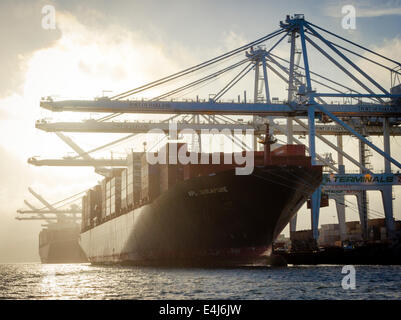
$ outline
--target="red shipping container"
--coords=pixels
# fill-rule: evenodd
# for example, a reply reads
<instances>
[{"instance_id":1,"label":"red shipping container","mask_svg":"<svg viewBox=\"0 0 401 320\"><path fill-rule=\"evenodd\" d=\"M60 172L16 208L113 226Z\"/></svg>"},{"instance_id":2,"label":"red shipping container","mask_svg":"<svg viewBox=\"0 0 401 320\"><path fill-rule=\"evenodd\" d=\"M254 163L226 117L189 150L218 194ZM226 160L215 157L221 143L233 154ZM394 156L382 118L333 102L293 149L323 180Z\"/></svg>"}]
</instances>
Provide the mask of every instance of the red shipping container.
<instances>
[{"instance_id":1,"label":"red shipping container","mask_svg":"<svg viewBox=\"0 0 401 320\"><path fill-rule=\"evenodd\" d=\"M329 198L327 194L323 194L322 192L320 202L320 207L325 207L329 206ZM311 209L311 200L307 200L307 209Z\"/></svg>"},{"instance_id":2,"label":"red shipping container","mask_svg":"<svg viewBox=\"0 0 401 320\"><path fill-rule=\"evenodd\" d=\"M290 144L288 145L284 145L279 147L272 151L272 156L305 156L305 145L294 145Z\"/></svg>"},{"instance_id":3,"label":"red shipping container","mask_svg":"<svg viewBox=\"0 0 401 320\"><path fill-rule=\"evenodd\" d=\"M179 182L184 180L184 166L180 164L174 165L170 165L166 164L164 165L160 165L160 184L161 192L167 191L170 188Z\"/></svg>"},{"instance_id":4,"label":"red shipping container","mask_svg":"<svg viewBox=\"0 0 401 320\"><path fill-rule=\"evenodd\" d=\"M285 166L283 165L293 166L297 166L310 167L311 165L311 159L310 157L300 156L272 156L271 159L271 164L274 165L278 165Z\"/></svg>"}]
</instances>

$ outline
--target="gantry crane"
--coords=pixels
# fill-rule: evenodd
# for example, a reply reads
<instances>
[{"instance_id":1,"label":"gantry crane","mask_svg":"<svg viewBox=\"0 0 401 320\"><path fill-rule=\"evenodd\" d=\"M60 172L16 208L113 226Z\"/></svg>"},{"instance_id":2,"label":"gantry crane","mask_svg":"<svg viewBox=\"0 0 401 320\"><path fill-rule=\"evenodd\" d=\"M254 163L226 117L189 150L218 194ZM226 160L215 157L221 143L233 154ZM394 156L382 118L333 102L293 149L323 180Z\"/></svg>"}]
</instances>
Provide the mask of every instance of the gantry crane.
<instances>
[{"instance_id":1,"label":"gantry crane","mask_svg":"<svg viewBox=\"0 0 401 320\"><path fill-rule=\"evenodd\" d=\"M76 223L80 218L82 212L81 208L77 205L73 203L80 198L76 199L72 203L69 209L63 209L55 206L68 200L72 200L82 193L76 194L72 196L52 204L46 200L29 186L28 190L35 198L41 202L45 206L42 208L38 208L29 203L26 199L24 202L31 210L27 210L21 209L17 210L18 216L15 218L18 220L44 220L50 225L56 224L60 225L68 223ZM31 216L24 216L29 214Z\"/></svg>"},{"instance_id":2,"label":"gantry crane","mask_svg":"<svg viewBox=\"0 0 401 320\"><path fill-rule=\"evenodd\" d=\"M215 117L252 116L251 123L230 122L232 126L243 129L250 125L258 134L262 134L264 126L268 124L272 132L285 135L289 144L302 143L294 134L308 135L308 151L314 164L322 162L326 167L325 183L312 195L312 227L314 238L318 237L319 212L321 191L336 188L341 191L352 189L358 197L361 223L366 233L367 215L366 190L381 190L386 220L386 225L389 237L393 236L392 186L398 183L399 175L391 173L391 164L401 170L401 163L390 154L390 135L400 135L401 105L400 63L311 23L300 13L282 20L278 30L238 48L192 67L117 95L89 100L77 100L55 101L51 97L43 98L40 107L56 112L66 111L112 113L94 122L53 124L41 121L36 124L38 128L49 131L131 133L123 140L152 128L166 129L167 122L151 123L117 123L108 121L123 114L149 114L170 115L177 125L196 130L220 125ZM352 86L311 70L308 51L311 47L353 82ZM240 70L220 90L204 99L180 99L180 97L213 82L222 76ZM151 98L138 98L138 94L161 88L165 85L202 71L215 65L218 70ZM228 102L222 100L224 96L253 71L254 87L253 101L247 98L245 90L242 98ZM391 88L386 89L348 56L368 61L391 75ZM366 164L366 146L384 158L385 173L380 175ZM280 101L271 94L271 78L273 74L288 87L288 100ZM356 159L344 151L341 138L346 135L357 138L360 145L360 157ZM316 138L337 152L338 160L336 165L316 152ZM345 220L344 192L335 196L339 220L343 233ZM360 169L355 184L349 183L351 176L345 172L344 157ZM290 45L289 58L285 59L273 52L287 38ZM379 148L368 139L373 135L383 136L384 149ZM185 117L189 115L196 119L189 123L179 123L175 118L179 115ZM331 142L323 135L337 135L337 145ZM92 165L99 166L107 164L92 161ZM339 102L328 102L328 99L343 99ZM206 122L200 123L200 117L208 117ZM295 230L295 218L291 224L291 230ZM221 67L221 63L228 61L230 65ZM327 39L328 35L342 44ZM274 120L286 120L285 125ZM370 178L360 183L367 174ZM81 164L89 160L81 159ZM239 59L231 64L233 58ZM85 154L78 150L79 155ZM365 53L373 57L368 58Z\"/></svg>"}]
</instances>

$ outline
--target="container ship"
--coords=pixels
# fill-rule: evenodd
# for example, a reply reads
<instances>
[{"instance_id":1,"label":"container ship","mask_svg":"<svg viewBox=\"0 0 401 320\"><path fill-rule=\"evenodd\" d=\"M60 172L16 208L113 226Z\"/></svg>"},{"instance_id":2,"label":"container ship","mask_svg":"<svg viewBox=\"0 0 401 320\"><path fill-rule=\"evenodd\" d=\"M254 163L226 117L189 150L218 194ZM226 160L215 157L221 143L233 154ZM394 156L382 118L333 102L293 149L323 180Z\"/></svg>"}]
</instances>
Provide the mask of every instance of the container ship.
<instances>
[{"instance_id":1,"label":"container ship","mask_svg":"<svg viewBox=\"0 0 401 320\"><path fill-rule=\"evenodd\" d=\"M266 143L265 151L253 151L254 169L250 175L236 175L236 167L242 166L235 163L235 153L198 153L198 160L215 157L220 158L220 164L163 164L149 164L145 152L129 153L127 169L114 169L112 177L106 178L98 185L88 191L82 199L82 227L79 242L89 261L94 264L114 264L188 266L228 266L251 265L265 261L271 250L271 244L284 228L292 217L320 184L322 179L322 166L311 165L311 158L305 155L305 145L284 145L270 151L270 144ZM222 164L224 159L233 158L232 164ZM177 148L186 148L186 144L177 143ZM167 143L164 147L167 154L171 143Z\"/></svg>"},{"instance_id":2,"label":"container ship","mask_svg":"<svg viewBox=\"0 0 401 320\"><path fill-rule=\"evenodd\" d=\"M39 255L42 263L84 263L88 261L78 242L80 231L80 227L77 223L60 222L58 223L50 223L47 228L43 228L39 234Z\"/></svg>"}]
</instances>

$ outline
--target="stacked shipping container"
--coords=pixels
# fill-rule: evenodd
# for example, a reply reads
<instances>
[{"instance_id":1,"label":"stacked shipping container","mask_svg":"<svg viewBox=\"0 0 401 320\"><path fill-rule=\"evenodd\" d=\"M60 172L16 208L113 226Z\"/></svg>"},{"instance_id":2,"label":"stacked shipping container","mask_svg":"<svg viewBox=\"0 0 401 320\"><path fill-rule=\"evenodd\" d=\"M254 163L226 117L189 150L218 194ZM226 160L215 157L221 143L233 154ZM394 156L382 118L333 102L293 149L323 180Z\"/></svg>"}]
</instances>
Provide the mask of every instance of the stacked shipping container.
<instances>
[{"instance_id":1,"label":"stacked shipping container","mask_svg":"<svg viewBox=\"0 0 401 320\"><path fill-rule=\"evenodd\" d=\"M89 214L87 206L87 200L86 196L83 196L82 199L82 215L81 228L82 232L86 230L88 228L89 224Z\"/></svg>"},{"instance_id":2,"label":"stacked shipping container","mask_svg":"<svg viewBox=\"0 0 401 320\"><path fill-rule=\"evenodd\" d=\"M125 212L127 209L127 169L123 169L121 173L121 208L122 212Z\"/></svg>"},{"instance_id":3,"label":"stacked shipping container","mask_svg":"<svg viewBox=\"0 0 401 320\"><path fill-rule=\"evenodd\" d=\"M167 143L160 152L164 152L166 154L167 164L160 164L160 192L164 192L176 184L184 180L184 165L177 159L172 163L176 162L178 164L170 164L169 157L170 159L170 145L172 148L176 148L178 154L178 149L186 152L187 148L185 143ZM184 147L184 150L180 149Z\"/></svg>"},{"instance_id":4,"label":"stacked shipping container","mask_svg":"<svg viewBox=\"0 0 401 320\"><path fill-rule=\"evenodd\" d=\"M106 209L105 216L108 217L110 215L111 211L111 182L109 179L106 183Z\"/></svg>"},{"instance_id":5,"label":"stacked shipping container","mask_svg":"<svg viewBox=\"0 0 401 320\"><path fill-rule=\"evenodd\" d=\"M91 220L93 220L95 224L100 221L101 217L101 187L98 185L97 184L94 188L94 189L91 196L92 198L90 206L91 206L91 212L90 216Z\"/></svg>"},{"instance_id":6,"label":"stacked shipping container","mask_svg":"<svg viewBox=\"0 0 401 320\"><path fill-rule=\"evenodd\" d=\"M167 163L151 165L147 160L146 153L140 152L132 152L127 156L127 169L112 169L111 177L105 179L93 190L89 190L87 194L82 200L83 219L82 224L84 228L88 228L94 224L107 220L117 215L128 212L138 206L153 200L161 193L166 191L181 181L200 176L205 176L247 165L245 164L236 164L236 153L227 153L197 154L199 164L188 164L184 165L177 159L177 164L170 164L169 157L170 145L178 151L183 148L187 151L186 143L167 143L161 151L166 154ZM310 165L310 157L305 157L305 147L301 145L287 145L275 149L271 154L271 164L288 165ZM264 151L253 152L255 166L264 166ZM200 164L205 157L208 158L208 164ZM213 159L218 159L218 164L213 164ZM241 158L245 159L246 154L244 150Z\"/></svg>"},{"instance_id":7,"label":"stacked shipping container","mask_svg":"<svg viewBox=\"0 0 401 320\"><path fill-rule=\"evenodd\" d=\"M153 165L148 163L146 156L146 154L143 154L141 161L141 201L146 202L154 200L158 196L160 192L160 169L158 164Z\"/></svg>"},{"instance_id":8,"label":"stacked shipping container","mask_svg":"<svg viewBox=\"0 0 401 320\"><path fill-rule=\"evenodd\" d=\"M127 174L126 189L127 209L131 209L140 202L141 190L141 159L144 153L137 153L131 152L127 158Z\"/></svg>"},{"instance_id":9,"label":"stacked shipping container","mask_svg":"<svg viewBox=\"0 0 401 320\"><path fill-rule=\"evenodd\" d=\"M271 163L272 165L307 166L311 166L311 158L305 156L305 145L284 145L274 149L271 153Z\"/></svg>"},{"instance_id":10,"label":"stacked shipping container","mask_svg":"<svg viewBox=\"0 0 401 320\"><path fill-rule=\"evenodd\" d=\"M291 251L298 252L308 252L317 250L317 244L315 240L313 239L313 235L312 230L299 230L301 231L296 231L290 232L291 246Z\"/></svg>"},{"instance_id":11,"label":"stacked shipping container","mask_svg":"<svg viewBox=\"0 0 401 320\"><path fill-rule=\"evenodd\" d=\"M321 227L319 231L319 245L324 246L335 246L339 242L341 246L339 225L337 224L323 224L325 225L321 225Z\"/></svg>"},{"instance_id":12,"label":"stacked shipping container","mask_svg":"<svg viewBox=\"0 0 401 320\"><path fill-rule=\"evenodd\" d=\"M350 241L362 241L362 239L361 226L359 221L348 221L350 222L346 222L346 230L347 234L346 239Z\"/></svg>"},{"instance_id":13,"label":"stacked shipping container","mask_svg":"<svg viewBox=\"0 0 401 320\"><path fill-rule=\"evenodd\" d=\"M296 145L286 144L288 145L283 145L273 150L272 153L273 156L305 156L305 149L306 151L305 145Z\"/></svg>"},{"instance_id":14,"label":"stacked shipping container","mask_svg":"<svg viewBox=\"0 0 401 320\"><path fill-rule=\"evenodd\" d=\"M118 175L113 177L110 181L110 215L115 215L120 213L121 207L121 174Z\"/></svg>"},{"instance_id":15,"label":"stacked shipping container","mask_svg":"<svg viewBox=\"0 0 401 320\"><path fill-rule=\"evenodd\" d=\"M87 191L85 196L82 199L82 228L88 228L95 225L101 218L101 190L100 186L95 186L95 188Z\"/></svg>"},{"instance_id":16,"label":"stacked shipping container","mask_svg":"<svg viewBox=\"0 0 401 320\"><path fill-rule=\"evenodd\" d=\"M101 209L101 219L104 219L106 216L106 203L107 183L107 179L103 179L100 185L101 187L101 204L102 202Z\"/></svg>"}]
</instances>

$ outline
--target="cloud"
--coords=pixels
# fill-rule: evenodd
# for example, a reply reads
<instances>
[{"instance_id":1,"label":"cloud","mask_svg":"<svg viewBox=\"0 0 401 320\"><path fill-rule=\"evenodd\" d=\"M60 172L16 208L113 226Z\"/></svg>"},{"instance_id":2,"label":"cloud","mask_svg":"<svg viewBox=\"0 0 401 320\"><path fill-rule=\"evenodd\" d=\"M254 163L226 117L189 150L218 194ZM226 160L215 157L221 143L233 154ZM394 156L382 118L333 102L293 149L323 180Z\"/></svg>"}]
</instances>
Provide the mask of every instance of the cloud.
<instances>
[{"instance_id":1,"label":"cloud","mask_svg":"<svg viewBox=\"0 0 401 320\"><path fill-rule=\"evenodd\" d=\"M336 18L340 18L344 16L342 12L343 6L350 5L354 6L356 10L356 14L357 18L368 18L385 16L392 15L401 15L401 1L398 0L394 1L362 1L341 1L335 4L327 5L324 11L326 15L332 17Z\"/></svg>"},{"instance_id":2,"label":"cloud","mask_svg":"<svg viewBox=\"0 0 401 320\"><path fill-rule=\"evenodd\" d=\"M391 72L387 69L361 58L353 59L357 66L373 79L385 89L389 91L391 84ZM383 39L382 44L370 47L371 50L383 56L396 61L400 60L398 53L401 51L401 38L393 38L391 39ZM366 51L363 55L366 58L370 59L390 68L394 68L395 64L387 60ZM377 87L372 84L364 77L355 71L354 75L376 93L383 93ZM347 82L351 87L354 82L349 78L347 78ZM364 93L364 89L360 88L359 91Z\"/></svg>"},{"instance_id":3,"label":"cloud","mask_svg":"<svg viewBox=\"0 0 401 320\"><path fill-rule=\"evenodd\" d=\"M0 98L16 92L21 92L24 78L24 74L27 68L26 64L34 51L43 48L50 47L56 40L60 38L61 34L60 29L52 30L45 30L41 27L41 23L43 16L41 12L42 8L45 4L49 4L49 1L38 1L18 0L16 1L6 0L0 2L0 41L2 45L0 52L0 69L2 70L0 78Z\"/></svg>"},{"instance_id":4,"label":"cloud","mask_svg":"<svg viewBox=\"0 0 401 320\"><path fill-rule=\"evenodd\" d=\"M401 15L401 8L399 7L397 8L386 8L382 9L374 8L362 8L359 10L358 11L358 17L377 17L391 15Z\"/></svg>"},{"instance_id":5,"label":"cloud","mask_svg":"<svg viewBox=\"0 0 401 320\"><path fill-rule=\"evenodd\" d=\"M57 20L63 36L50 48L36 51L29 61L30 67L27 76L27 89L33 81L37 92L46 95L54 94L70 97L92 98L104 89L111 90L115 93L123 91L178 71L189 65L194 63L188 49L182 46L155 40L149 37L146 33L135 30L134 31L113 23L106 23L100 27L97 23L83 24L80 19L68 12L58 11ZM97 13L98 21L106 20L107 16L102 13Z\"/></svg>"},{"instance_id":6,"label":"cloud","mask_svg":"<svg viewBox=\"0 0 401 320\"><path fill-rule=\"evenodd\" d=\"M401 62L399 54L401 51L401 38L395 38L391 39L384 39L382 46L375 46L372 50L381 55L391 59L397 61ZM366 61L363 62L366 67L366 69L370 75L374 75L376 81L385 85L388 90L390 87L390 71L384 69L378 66L372 64L368 65L370 63ZM379 62L385 65L394 67L394 64L385 60L381 58L377 58ZM370 53L370 59L372 56Z\"/></svg>"},{"instance_id":7,"label":"cloud","mask_svg":"<svg viewBox=\"0 0 401 320\"><path fill-rule=\"evenodd\" d=\"M223 42L225 51L233 50L234 49L242 46L250 42L250 40L245 38L243 34L241 34L237 33L232 30L231 30L227 32L223 32Z\"/></svg>"}]
</instances>

